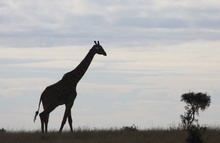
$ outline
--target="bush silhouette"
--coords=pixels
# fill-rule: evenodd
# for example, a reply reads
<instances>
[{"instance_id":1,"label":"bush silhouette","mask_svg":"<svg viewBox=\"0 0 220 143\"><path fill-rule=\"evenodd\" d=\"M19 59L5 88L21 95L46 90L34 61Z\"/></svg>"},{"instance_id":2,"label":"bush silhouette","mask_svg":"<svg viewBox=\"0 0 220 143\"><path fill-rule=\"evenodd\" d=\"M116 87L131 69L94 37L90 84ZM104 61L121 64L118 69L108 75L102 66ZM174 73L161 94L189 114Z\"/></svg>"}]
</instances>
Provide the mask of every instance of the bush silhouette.
<instances>
[{"instance_id":1,"label":"bush silhouette","mask_svg":"<svg viewBox=\"0 0 220 143\"><path fill-rule=\"evenodd\" d=\"M181 96L181 101L184 101L187 105L185 107L186 111L183 116L182 114L181 116L183 127L186 129L191 126L193 122L197 122L198 124L198 119L195 118L195 115L199 116L199 110L203 111L209 107L211 102L210 96L207 95L207 93L203 93L199 92L200 93L188 92L190 93L186 93Z\"/></svg>"},{"instance_id":2,"label":"bush silhouette","mask_svg":"<svg viewBox=\"0 0 220 143\"><path fill-rule=\"evenodd\" d=\"M186 138L186 142L191 143L205 143L202 138L202 134L206 131L206 127L201 127L198 123L198 119L195 118L195 115L199 116L199 110L203 111L209 107L210 106L211 100L210 96L207 95L207 93L203 93L199 92L200 93L188 92L190 93L183 94L181 97L181 101L184 101L187 105L185 106L186 112L182 115L180 116L182 121L182 127L188 131L188 137Z\"/></svg>"}]
</instances>

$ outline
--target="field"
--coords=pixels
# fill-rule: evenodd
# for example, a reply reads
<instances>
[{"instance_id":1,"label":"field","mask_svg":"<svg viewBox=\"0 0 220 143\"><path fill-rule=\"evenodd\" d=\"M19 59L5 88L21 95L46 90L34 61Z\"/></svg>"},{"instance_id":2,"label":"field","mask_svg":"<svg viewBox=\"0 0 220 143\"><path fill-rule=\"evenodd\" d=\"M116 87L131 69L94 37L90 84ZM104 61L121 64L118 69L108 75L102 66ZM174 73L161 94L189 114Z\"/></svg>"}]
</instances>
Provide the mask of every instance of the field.
<instances>
[{"instance_id":1,"label":"field","mask_svg":"<svg viewBox=\"0 0 220 143\"><path fill-rule=\"evenodd\" d=\"M115 130L117 129L111 130L112 129L106 130L83 130L79 129L72 132L74 133L66 132L61 133L55 132L50 132L46 134L42 134L41 132L37 131L17 131L13 132L13 131L0 132L0 143L55 143L110 143L186 143L185 139L187 136L187 132L182 130L165 130L161 129L141 130ZM220 141L220 130L216 129L208 129L204 135L203 136L205 141L209 143L216 143Z\"/></svg>"}]
</instances>

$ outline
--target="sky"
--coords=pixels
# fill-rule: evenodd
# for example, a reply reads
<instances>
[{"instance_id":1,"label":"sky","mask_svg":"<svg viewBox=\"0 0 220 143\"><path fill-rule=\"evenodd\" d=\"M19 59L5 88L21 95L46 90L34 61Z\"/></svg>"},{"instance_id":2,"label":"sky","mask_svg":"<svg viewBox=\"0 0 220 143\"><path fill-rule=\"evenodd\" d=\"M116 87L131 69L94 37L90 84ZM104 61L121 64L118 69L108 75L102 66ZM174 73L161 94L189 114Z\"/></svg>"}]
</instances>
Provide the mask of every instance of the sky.
<instances>
[{"instance_id":1,"label":"sky","mask_svg":"<svg viewBox=\"0 0 220 143\"><path fill-rule=\"evenodd\" d=\"M220 0L165 0L161 1L151 0L113 0L109 1L95 0L19 0L0 0L0 102L0 127L9 130L40 130L40 118L33 123L34 114L37 109L41 93L46 87L59 81L64 74L74 69L82 60L94 44L94 40L99 41L107 53L107 57L99 55L95 56L87 72L77 86L77 97L72 108L73 128L118 128L134 125L141 129L160 127L165 128L176 126L181 122L180 115L184 113L185 103L180 101L181 95L190 91L206 93L211 96L211 106L199 115L199 123L211 126L220 126L220 47ZM59 130L66 106L58 106L50 115L48 130ZM64 130L70 130L67 123ZM44 111L41 104L40 112Z\"/></svg>"}]
</instances>

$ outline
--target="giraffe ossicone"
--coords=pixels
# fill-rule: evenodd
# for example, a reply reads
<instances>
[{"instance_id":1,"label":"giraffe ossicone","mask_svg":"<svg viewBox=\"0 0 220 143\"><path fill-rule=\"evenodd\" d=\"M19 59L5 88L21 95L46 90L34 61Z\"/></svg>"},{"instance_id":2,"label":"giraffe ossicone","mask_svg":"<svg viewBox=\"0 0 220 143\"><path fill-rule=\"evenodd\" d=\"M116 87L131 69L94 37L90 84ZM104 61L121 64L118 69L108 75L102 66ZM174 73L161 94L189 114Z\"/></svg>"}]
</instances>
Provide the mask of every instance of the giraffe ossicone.
<instances>
[{"instance_id":1,"label":"giraffe ossicone","mask_svg":"<svg viewBox=\"0 0 220 143\"><path fill-rule=\"evenodd\" d=\"M48 125L49 119L49 115L57 106L65 104L66 107L59 131L60 132L62 132L62 130L67 119L68 119L69 124L71 132L73 132L72 122L71 109L74 103L74 101L77 95L76 88L76 87L78 83L85 73L90 65L96 53L97 54L107 56L107 54L99 42L94 41L95 45L91 48L85 57L75 69L65 74L64 75L61 80L54 84L49 86L42 92L38 106L38 109L35 113L34 121L35 121L38 113L40 117L41 123L41 131L43 132L47 132ZM39 112L41 101L43 106L44 112L43 110L40 114L39 113Z\"/></svg>"}]
</instances>

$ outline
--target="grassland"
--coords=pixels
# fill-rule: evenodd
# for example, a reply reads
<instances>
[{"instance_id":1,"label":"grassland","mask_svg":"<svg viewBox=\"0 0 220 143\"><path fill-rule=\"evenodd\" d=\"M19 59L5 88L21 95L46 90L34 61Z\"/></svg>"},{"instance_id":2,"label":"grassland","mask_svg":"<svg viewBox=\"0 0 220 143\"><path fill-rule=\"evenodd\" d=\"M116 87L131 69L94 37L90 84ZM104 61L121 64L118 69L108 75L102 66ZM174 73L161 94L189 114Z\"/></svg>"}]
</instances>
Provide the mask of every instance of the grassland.
<instances>
[{"instance_id":1,"label":"grassland","mask_svg":"<svg viewBox=\"0 0 220 143\"><path fill-rule=\"evenodd\" d=\"M41 132L37 131L32 131L0 132L0 143L74 143L129 143L186 143L185 139L187 136L187 132L182 130L165 130L159 129L145 130L140 131L138 130L112 130L108 129L110 130L76 130L72 133L66 132L60 133L54 132L50 132L46 134L42 134ZM209 143L218 143L220 140L220 130L216 129L208 129L204 135L204 140Z\"/></svg>"}]
</instances>

